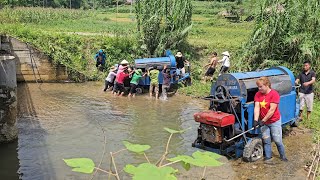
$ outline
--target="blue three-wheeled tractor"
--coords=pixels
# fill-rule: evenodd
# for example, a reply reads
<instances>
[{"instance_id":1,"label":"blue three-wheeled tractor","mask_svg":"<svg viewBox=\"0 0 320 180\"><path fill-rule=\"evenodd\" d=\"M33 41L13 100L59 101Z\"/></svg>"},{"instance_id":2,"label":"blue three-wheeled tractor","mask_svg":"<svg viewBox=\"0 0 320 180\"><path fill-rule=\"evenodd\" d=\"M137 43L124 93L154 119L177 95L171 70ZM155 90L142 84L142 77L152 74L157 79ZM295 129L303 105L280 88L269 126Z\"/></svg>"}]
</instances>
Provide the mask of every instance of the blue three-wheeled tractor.
<instances>
[{"instance_id":1,"label":"blue three-wheeled tractor","mask_svg":"<svg viewBox=\"0 0 320 180\"><path fill-rule=\"evenodd\" d=\"M253 129L254 113L254 97L258 89L256 82L260 77L265 76L270 79L272 88L276 90L280 95L280 101L279 108L281 115L282 125L294 125L298 119L299 111L299 102L297 98L295 83L295 78L292 72L287 68L279 66L264 70L252 72L234 73L223 74L217 78L217 81L212 84L210 96L205 98L210 101L210 106L208 111L200 112L194 114L195 121L200 123L198 130L198 135L196 139L192 144L194 146L218 153L222 155L229 155L237 158L242 156L245 161L255 161L263 157L263 147L260 129Z\"/></svg>"},{"instance_id":2,"label":"blue three-wheeled tractor","mask_svg":"<svg viewBox=\"0 0 320 180\"><path fill-rule=\"evenodd\" d=\"M163 66L167 66L167 68L170 72L171 77L172 76L171 80L171 84L174 85L179 83L180 82L184 82L186 86L191 84L191 78L189 66L186 66L186 72L185 74L181 74L179 70L180 69L177 69L175 56L173 55L172 54L170 50L166 50L165 57L144 58L142 59L135 59L135 68L137 69L141 69L143 73L144 72L145 72L154 66L156 66L158 70L162 71L161 70L165 67ZM150 77L146 76L140 79L137 90L137 93L142 93L144 89L149 87L150 83ZM163 81L163 77L162 73L159 73L158 80L160 86L162 85Z\"/></svg>"}]
</instances>

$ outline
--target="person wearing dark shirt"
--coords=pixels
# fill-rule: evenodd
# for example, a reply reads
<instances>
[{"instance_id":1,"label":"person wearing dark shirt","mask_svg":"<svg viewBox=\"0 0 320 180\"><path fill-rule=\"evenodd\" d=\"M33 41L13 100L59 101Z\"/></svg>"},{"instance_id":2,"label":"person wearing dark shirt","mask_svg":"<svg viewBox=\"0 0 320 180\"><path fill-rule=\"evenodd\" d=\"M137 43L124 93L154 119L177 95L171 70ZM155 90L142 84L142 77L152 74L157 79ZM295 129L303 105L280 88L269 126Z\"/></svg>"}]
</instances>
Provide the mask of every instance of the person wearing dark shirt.
<instances>
[{"instance_id":1,"label":"person wearing dark shirt","mask_svg":"<svg viewBox=\"0 0 320 180\"><path fill-rule=\"evenodd\" d=\"M302 120L303 109L306 104L307 107L307 120L309 120L313 107L314 94L313 91L313 85L315 82L316 76L315 72L311 69L311 65L310 61L306 61L304 62L303 71L298 76L295 82L297 84L299 84L300 81L301 86L299 91L300 107L300 120Z\"/></svg>"},{"instance_id":2,"label":"person wearing dark shirt","mask_svg":"<svg viewBox=\"0 0 320 180\"><path fill-rule=\"evenodd\" d=\"M165 65L163 70L162 71L163 78L162 89L162 98L163 100L167 100L167 93L170 87L170 79L171 81L170 69L167 69L167 66Z\"/></svg>"},{"instance_id":3,"label":"person wearing dark shirt","mask_svg":"<svg viewBox=\"0 0 320 180\"><path fill-rule=\"evenodd\" d=\"M175 57L176 61L176 66L178 70L179 70L181 75L184 76L185 72L185 63L189 63L185 58L181 52L180 51L178 52L177 53Z\"/></svg>"}]
</instances>

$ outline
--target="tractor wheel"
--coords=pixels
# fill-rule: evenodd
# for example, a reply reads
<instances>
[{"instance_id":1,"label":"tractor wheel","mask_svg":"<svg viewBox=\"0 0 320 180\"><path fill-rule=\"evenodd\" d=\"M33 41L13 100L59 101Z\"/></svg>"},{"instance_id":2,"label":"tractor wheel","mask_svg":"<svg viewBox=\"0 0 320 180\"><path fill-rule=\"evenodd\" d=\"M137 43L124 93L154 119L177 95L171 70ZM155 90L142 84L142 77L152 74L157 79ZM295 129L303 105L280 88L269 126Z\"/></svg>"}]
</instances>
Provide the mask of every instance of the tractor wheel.
<instances>
[{"instance_id":1,"label":"tractor wheel","mask_svg":"<svg viewBox=\"0 0 320 180\"><path fill-rule=\"evenodd\" d=\"M301 120L300 119L296 119L296 121L292 124L289 126L294 127L298 127L300 123Z\"/></svg>"},{"instance_id":2,"label":"tractor wheel","mask_svg":"<svg viewBox=\"0 0 320 180\"><path fill-rule=\"evenodd\" d=\"M137 88L136 89L136 94L142 94L143 92L143 88L139 87Z\"/></svg>"},{"instance_id":3,"label":"tractor wheel","mask_svg":"<svg viewBox=\"0 0 320 180\"><path fill-rule=\"evenodd\" d=\"M263 146L261 138L253 138L251 142L245 145L243 153L243 160L247 162L254 162L262 158L263 156Z\"/></svg>"}]
</instances>

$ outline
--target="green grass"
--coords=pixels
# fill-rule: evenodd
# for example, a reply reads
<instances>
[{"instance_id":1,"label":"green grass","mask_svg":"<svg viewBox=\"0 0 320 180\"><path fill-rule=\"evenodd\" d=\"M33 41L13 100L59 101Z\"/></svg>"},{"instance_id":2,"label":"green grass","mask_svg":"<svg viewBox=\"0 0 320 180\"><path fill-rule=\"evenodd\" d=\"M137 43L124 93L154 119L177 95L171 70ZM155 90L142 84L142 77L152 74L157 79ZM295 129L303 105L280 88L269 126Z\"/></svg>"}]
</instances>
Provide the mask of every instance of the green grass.
<instances>
[{"instance_id":1,"label":"green grass","mask_svg":"<svg viewBox=\"0 0 320 180\"><path fill-rule=\"evenodd\" d=\"M210 95L211 83L212 82L206 82L206 83L198 81L192 81L192 84L193 85L182 88L179 89L178 92L189 96L198 98L205 97Z\"/></svg>"},{"instance_id":2,"label":"green grass","mask_svg":"<svg viewBox=\"0 0 320 180\"><path fill-rule=\"evenodd\" d=\"M38 33L50 34L51 33L55 36L60 33L62 34L66 33L68 34L76 32L80 35L93 36L118 36L135 37L136 31L135 13L130 13L130 5L121 5L116 14L116 8L109 8L95 11L89 10L85 11L81 10L55 9L50 8L46 9L40 8L21 8L0 10L0 23L4 23L0 28L0 32L6 31L5 28L11 28L20 30L27 29L26 33L33 30ZM232 6L241 7L232 2L224 3L200 1L194 2L193 15L192 21L193 25L187 40L191 48L180 48L192 63L194 87L199 87L198 90L202 89L203 93L189 87L182 90L187 94L193 94L196 96L202 96L209 88L204 86L198 81L206 70L202 68L204 63L208 62L208 55L214 51L220 53L227 50L233 55L247 39L252 29L252 23L232 23L217 14L220 12L225 11ZM89 45L89 47L104 48L101 41ZM32 36L18 32L17 33L21 39L24 35L26 40ZM85 57L89 57L88 52L85 52ZM114 53L108 52L114 54L124 54L120 52ZM135 58L130 56L126 59L130 59ZM90 52L95 51L95 49L91 49ZM133 51L128 54L135 54ZM28 40L31 42L35 40Z\"/></svg>"},{"instance_id":3,"label":"green grass","mask_svg":"<svg viewBox=\"0 0 320 180\"><path fill-rule=\"evenodd\" d=\"M318 100L317 99L314 103L313 110L312 112L310 121L307 121L306 118L306 111L304 111L303 118L304 119L302 123L301 124L308 128L316 130L315 131L314 136L317 140L320 139L320 123L319 119L320 115L320 101Z\"/></svg>"}]
</instances>

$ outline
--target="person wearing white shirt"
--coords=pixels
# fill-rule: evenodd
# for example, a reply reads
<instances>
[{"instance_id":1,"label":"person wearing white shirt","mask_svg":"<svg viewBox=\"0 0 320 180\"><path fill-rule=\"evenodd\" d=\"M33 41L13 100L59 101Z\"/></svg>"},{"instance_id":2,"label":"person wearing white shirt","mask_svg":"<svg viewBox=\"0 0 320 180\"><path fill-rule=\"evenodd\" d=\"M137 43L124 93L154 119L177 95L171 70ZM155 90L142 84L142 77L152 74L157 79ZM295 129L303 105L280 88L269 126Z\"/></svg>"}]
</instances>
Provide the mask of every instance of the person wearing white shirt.
<instances>
[{"instance_id":1,"label":"person wearing white shirt","mask_svg":"<svg viewBox=\"0 0 320 180\"><path fill-rule=\"evenodd\" d=\"M226 51L222 53L223 57L222 59L217 62L222 63L222 66L220 70L219 76L222 74L227 72L230 66L230 55L228 51Z\"/></svg>"}]
</instances>

